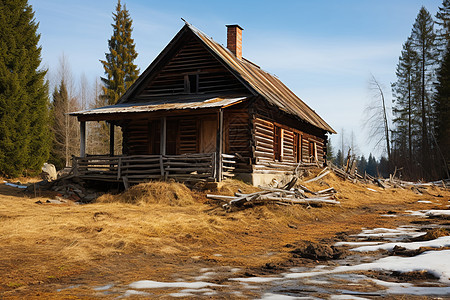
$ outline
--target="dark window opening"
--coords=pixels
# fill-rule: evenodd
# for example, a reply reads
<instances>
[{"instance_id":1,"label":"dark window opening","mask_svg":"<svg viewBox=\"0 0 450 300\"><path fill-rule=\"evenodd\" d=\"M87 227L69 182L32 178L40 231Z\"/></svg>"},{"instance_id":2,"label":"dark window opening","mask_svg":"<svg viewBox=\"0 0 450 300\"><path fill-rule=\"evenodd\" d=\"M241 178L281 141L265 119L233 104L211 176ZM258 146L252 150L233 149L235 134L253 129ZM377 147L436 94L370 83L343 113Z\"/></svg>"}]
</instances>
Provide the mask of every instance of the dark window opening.
<instances>
[{"instance_id":1,"label":"dark window opening","mask_svg":"<svg viewBox=\"0 0 450 300\"><path fill-rule=\"evenodd\" d=\"M309 151L310 161L312 162L316 162L317 160L317 152L316 143L312 141L310 141L309 144Z\"/></svg>"},{"instance_id":2,"label":"dark window opening","mask_svg":"<svg viewBox=\"0 0 450 300\"><path fill-rule=\"evenodd\" d=\"M283 148L282 141L282 130L280 127L276 126L274 126L274 144L273 142L274 148L274 160L281 161L282 159L282 146Z\"/></svg>"},{"instance_id":3,"label":"dark window opening","mask_svg":"<svg viewBox=\"0 0 450 300\"><path fill-rule=\"evenodd\" d=\"M184 88L186 93L198 93L199 83L199 75L197 74L187 74L189 75L185 75L184 80L185 80L184 84Z\"/></svg>"},{"instance_id":4,"label":"dark window opening","mask_svg":"<svg viewBox=\"0 0 450 300\"><path fill-rule=\"evenodd\" d=\"M297 163L302 161L302 137L299 133L295 132L294 135L294 158Z\"/></svg>"}]
</instances>

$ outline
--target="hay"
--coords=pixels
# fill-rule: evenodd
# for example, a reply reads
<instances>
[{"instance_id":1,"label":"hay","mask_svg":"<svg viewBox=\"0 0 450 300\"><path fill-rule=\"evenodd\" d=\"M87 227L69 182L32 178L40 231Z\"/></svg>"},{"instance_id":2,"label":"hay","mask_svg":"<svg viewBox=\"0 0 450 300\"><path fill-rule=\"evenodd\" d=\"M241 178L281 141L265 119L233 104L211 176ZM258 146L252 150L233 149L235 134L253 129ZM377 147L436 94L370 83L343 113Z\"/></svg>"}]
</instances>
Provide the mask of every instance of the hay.
<instances>
[{"instance_id":1,"label":"hay","mask_svg":"<svg viewBox=\"0 0 450 300\"><path fill-rule=\"evenodd\" d=\"M97 199L97 202L106 203L118 202L138 205L151 204L160 204L172 206L188 206L196 203L194 199L192 191L190 190L184 185L180 183L170 182L149 182L133 186L128 190L120 194L116 195L107 194L103 195Z\"/></svg>"}]
</instances>

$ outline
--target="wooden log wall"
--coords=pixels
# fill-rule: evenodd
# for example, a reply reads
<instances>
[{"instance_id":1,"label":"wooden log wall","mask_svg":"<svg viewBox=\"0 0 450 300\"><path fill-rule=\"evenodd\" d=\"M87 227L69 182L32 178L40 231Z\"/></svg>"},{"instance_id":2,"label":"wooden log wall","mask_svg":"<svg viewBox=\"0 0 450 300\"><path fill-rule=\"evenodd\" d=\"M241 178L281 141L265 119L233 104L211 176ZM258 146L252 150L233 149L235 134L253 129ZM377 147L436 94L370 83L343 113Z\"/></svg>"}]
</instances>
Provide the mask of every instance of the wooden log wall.
<instances>
[{"instance_id":1,"label":"wooden log wall","mask_svg":"<svg viewBox=\"0 0 450 300\"><path fill-rule=\"evenodd\" d=\"M177 154L199 153L199 122L198 118L189 117L179 119L179 126L178 147Z\"/></svg>"},{"instance_id":2,"label":"wooden log wall","mask_svg":"<svg viewBox=\"0 0 450 300\"><path fill-rule=\"evenodd\" d=\"M253 131L255 143L255 158L259 159L272 160L274 159L274 123L260 118L256 118L254 121L254 131Z\"/></svg>"},{"instance_id":3,"label":"wooden log wall","mask_svg":"<svg viewBox=\"0 0 450 300\"><path fill-rule=\"evenodd\" d=\"M224 121L225 141L224 153L232 155L238 154L236 155L241 159L238 159L233 171L236 173L247 173L251 171L250 162L252 155L251 145L252 141L251 135L249 113L245 110L229 110L224 112Z\"/></svg>"},{"instance_id":4,"label":"wooden log wall","mask_svg":"<svg viewBox=\"0 0 450 300\"><path fill-rule=\"evenodd\" d=\"M159 120L139 119L129 120L123 127L123 135L124 153L131 155L135 155L152 154L159 153L159 130L160 124Z\"/></svg>"},{"instance_id":5,"label":"wooden log wall","mask_svg":"<svg viewBox=\"0 0 450 300\"><path fill-rule=\"evenodd\" d=\"M317 161L322 164L325 162L324 155L325 140L314 135L303 132L295 128L257 116L253 120L253 137L255 145L254 155L255 159L253 170L258 171L267 170L292 171L299 162L297 158L301 158L301 162L306 164L311 162L315 163L315 159L311 160L311 155L309 147L311 141L316 144L317 152ZM282 150L274 149L282 146ZM279 136L279 142L274 140ZM278 155L277 151L282 151ZM296 152L301 150L301 154ZM299 140L297 145L297 137ZM281 146L277 146L280 142Z\"/></svg>"},{"instance_id":6,"label":"wooden log wall","mask_svg":"<svg viewBox=\"0 0 450 300\"><path fill-rule=\"evenodd\" d=\"M160 153L160 133L161 119L137 119L135 120L129 120L123 125L124 148L124 153L128 155L147 155ZM200 119L206 115L201 115L197 116L188 116L167 118L167 126L170 130L168 140L171 144L171 148L175 149L173 154L180 154L199 153Z\"/></svg>"},{"instance_id":7,"label":"wooden log wall","mask_svg":"<svg viewBox=\"0 0 450 300\"><path fill-rule=\"evenodd\" d=\"M201 94L226 92L249 93L235 76L230 73L198 40L198 38L192 35L188 41L185 41L171 59L162 63L164 64L155 76L136 98L141 101L151 100L152 97L170 96L197 93L203 93ZM186 90L186 78L189 78L188 73L197 76L197 91Z\"/></svg>"}]
</instances>

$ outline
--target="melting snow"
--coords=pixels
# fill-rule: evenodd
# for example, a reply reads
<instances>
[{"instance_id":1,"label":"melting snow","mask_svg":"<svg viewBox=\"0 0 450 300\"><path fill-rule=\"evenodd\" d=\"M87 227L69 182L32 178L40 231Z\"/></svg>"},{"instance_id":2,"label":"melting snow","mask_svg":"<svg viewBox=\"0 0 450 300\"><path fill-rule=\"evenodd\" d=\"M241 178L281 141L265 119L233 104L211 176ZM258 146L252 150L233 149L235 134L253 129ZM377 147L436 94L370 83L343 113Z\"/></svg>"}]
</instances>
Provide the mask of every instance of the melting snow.
<instances>
[{"instance_id":1,"label":"melting snow","mask_svg":"<svg viewBox=\"0 0 450 300\"><path fill-rule=\"evenodd\" d=\"M426 212L426 215L429 216L433 217L440 216L450 216L450 210L430 210Z\"/></svg>"},{"instance_id":2,"label":"melting snow","mask_svg":"<svg viewBox=\"0 0 450 300\"><path fill-rule=\"evenodd\" d=\"M107 290L113 287L115 285L113 284L107 284L107 285L96 287L95 286L94 290L101 291Z\"/></svg>"},{"instance_id":3,"label":"melting snow","mask_svg":"<svg viewBox=\"0 0 450 300\"><path fill-rule=\"evenodd\" d=\"M336 246L341 246L345 245L350 246L361 246L374 245L378 245L384 243L382 242L377 242L365 241L363 242L338 242L333 245Z\"/></svg>"},{"instance_id":4,"label":"melting snow","mask_svg":"<svg viewBox=\"0 0 450 300\"><path fill-rule=\"evenodd\" d=\"M302 278L334 273L368 270L386 270L402 272L421 271L425 270L439 278L441 282L450 283L450 258L450 250L444 250L440 251L428 251L414 257L401 257L393 256L382 258L371 263L367 263L351 266L340 266L330 270L323 270L301 273L294 273L286 274L284 278Z\"/></svg>"},{"instance_id":5,"label":"melting snow","mask_svg":"<svg viewBox=\"0 0 450 300\"><path fill-rule=\"evenodd\" d=\"M422 295L450 295L450 287L432 287L426 286L428 287L415 286L410 283L404 283L388 282L375 279L371 279L374 283L388 288L387 292L391 294L399 294Z\"/></svg>"},{"instance_id":6,"label":"melting snow","mask_svg":"<svg viewBox=\"0 0 450 300\"><path fill-rule=\"evenodd\" d=\"M369 300L368 298L364 298L350 295L330 295L332 296L328 299L335 300L365 300Z\"/></svg>"},{"instance_id":7,"label":"melting snow","mask_svg":"<svg viewBox=\"0 0 450 300\"><path fill-rule=\"evenodd\" d=\"M162 282L147 280L143 280L135 282L134 282L129 285L131 288L140 289L163 288L189 288L198 289L210 286L219 286L221 285L211 283L198 281L199 282Z\"/></svg>"},{"instance_id":8,"label":"melting snow","mask_svg":"<svg viewBox=\"0 0 450 300\"><path fill-rule=\"evenodd\" d=\"M7 182L5 182L5 185L18 188L22 189L26 189L27 187L27 186L15 184Z\"/></svg>"},{"instance_id":9,"label":"melting snow","mask_svg":"<svg viewBox=\"0 0 450 300\"><path fill-rule=\"evenodd\" d=\"M450 246L450 236L444 236L433 240L416 242L411 242L407 243L403 242L397 242L382 244L380 245L364 246L351 249L353 251L365 252L369 251L386 250L392 250L396 245L411 250L419 249L421 247L428 247L437 248Z\"/></svg>"},{"instance_id":10,"label":"melting snow","mask_svg":"<svg viewBox=\"0 0 450 300\"><path fill-rule=\"evenodd\" d=\"M259 299L264 300L278 300L301 299L315 299L317 298L305 297L301 297L284 295L280 294L266 293Z\"/></svg>"},{"instance_id":11,"label":"melting snow","mask_svg":"<svg viewBox=\"0 0 450 300\"><path fill-rule=\"evenodd\" d=\"M281 280L283 278L277 277L249 277L247 278L230 278L229 280L244 282L251 283L260 283L269 282L277 280Z\"/></svg>"},{"instance_id":12,"label":"melting snow","mask_svg":"<svg viewBox=\"0 0 450 300\"><path fill-rule=\"evenodd\" d=\"M414 211L408 210L404 212L406 212L413 216L423 217L427 217L446 216L450 216L450 210L426 210Z\"/></svg>"},{"instance_id":13,"label":"melting snow","mask_svg":"<svg viewBox=\"0 0 450 300\"><path fill-rule=\"evenodd\" d=\"M415 237L419 236L423 234L423 232L417 232L419 229L415 227L408 227L399 227L395 229L384 228L366 229L360 233L355 236L362 238L371 238L375 237L384 238L388 240L395 240L402 237Z\"/></svg>"}]
</instances>

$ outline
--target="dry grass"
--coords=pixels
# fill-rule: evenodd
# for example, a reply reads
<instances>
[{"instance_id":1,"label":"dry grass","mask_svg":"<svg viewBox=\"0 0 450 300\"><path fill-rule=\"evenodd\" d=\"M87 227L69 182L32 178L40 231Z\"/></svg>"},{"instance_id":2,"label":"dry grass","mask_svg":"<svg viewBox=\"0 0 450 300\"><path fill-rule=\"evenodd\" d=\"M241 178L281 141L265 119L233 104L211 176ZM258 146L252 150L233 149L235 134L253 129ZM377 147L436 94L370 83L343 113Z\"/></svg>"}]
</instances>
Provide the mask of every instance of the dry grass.
<instances>
[{"instance_id":1,"label":"dry grass","mask_svg":"<svg viewBox=\"0 0 450 300\"><path fill-rule=\"evenodd\" d=\"M148 204L160 204L172 206L184 206L193 205L195 202L191 191L185 185L174 182L158 182L151 182L135 185L125 192L119 195L115 195L107 194L102 196L97 199L97 203L108 203L117 202L141 205Z\"/></svg>"},{"instance_id":2,"label":"dry grass","mask_svg":"<svg viewBox=\"0 0 450 300\"><path fill-rule=\"evenodd\" d=\"M83 276L93 279L92 269L121 282L143 278L159 280L174 272L185 272L200 263L248 267L261 266L268 262L279 262L289 258L288 249L284 245L302 240L315 241L332 238L339 231L356 232L362 227L394 226L400 218L380 218L379 214L389 210L421 209L430 208L430 204L417 203L417 200L436 199L431 194L418 195L411 191L396 189L384 191L372 186L377 192L369 191L366 186L344 182L330 173L321 180L306 185L313 190L321 190L331 186L338 190L337 196L341 202L341 206L324 206L320 208L309 208L302 206L258 206L237 212L227 213L217 205L207 204L204 194L191 191L181 184L157 182L138 185L119 195L103 195L96 203L85 205L71 205L35 204L38 199L44 202L52 196L31 198L17 189L0 184L0 275L0 290L12 290L20 286L32 286L35 281L51 282L56 278L60 280ZM226 181L217 192L223 194L232 194L240 188L244 194L258 190L239 181ZM444 196L439 201L446 202L450 195L448 191L429 191L435 194L439 193ZM135 257L139 257L139 261L130 263ZM111 270L104 265L115 266ZM269 257L267 253L277 253Z\"/></svg>"}]
</instances>

